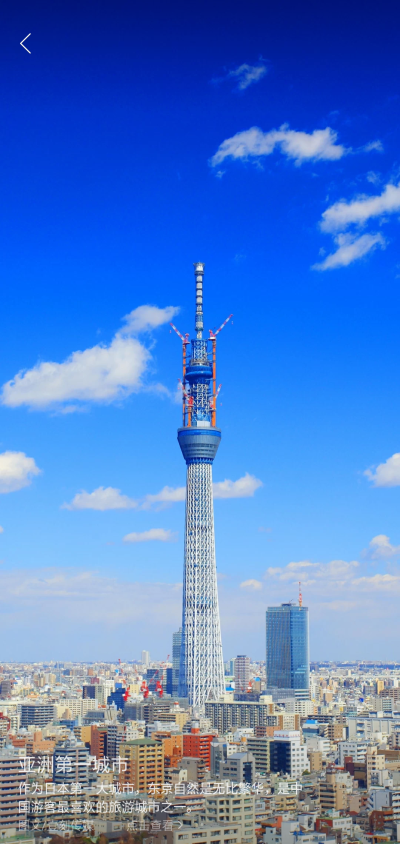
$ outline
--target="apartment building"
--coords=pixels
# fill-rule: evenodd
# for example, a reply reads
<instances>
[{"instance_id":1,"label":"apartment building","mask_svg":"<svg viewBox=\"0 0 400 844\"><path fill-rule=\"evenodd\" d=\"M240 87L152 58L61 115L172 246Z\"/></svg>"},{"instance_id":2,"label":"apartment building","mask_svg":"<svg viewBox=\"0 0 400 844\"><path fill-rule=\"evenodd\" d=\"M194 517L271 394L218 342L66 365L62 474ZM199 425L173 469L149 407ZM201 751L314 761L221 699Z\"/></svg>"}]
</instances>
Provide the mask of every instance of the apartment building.
<instances>
[{"instance_id":1,"label":"apartment building","mask_svg":"<svg viewBox=\"0 0 400 844\"><path fill-rule=\"evenodd\" d=\"M250 680L250 657L243 655L238 655L235 660L234 674L235 684L235 692L247 692Z\"/></svg>"},{"instance_id":2,"label":"apartment building","mask_svg":"<svg viewBox=\"0 0 400 844\"><path fill-rule=\"evenodd\" d=\"M334 810L342 811L347 809L348 803L348 789L346 783L340 779L336 773L332 772L327 772L326 777L326 781L320 783L320 802L321 810L325 811Z\"/></svg>"},{"instance_id":3,"label":"apartment building","mask_svg":"<svg viewBox=\"0 0 400 844\"><path fill-rule=\"evenodd\" d=\"M211 761L211 744L215 737L213 734L202 733L194 727L189 734L183 734L183 756L200 758L204 761L206 769L210 771Z\"/></svg>"},{"instance_id":4,"label":"apartment building","mask_svg":"<svg viewBox=\"0 0 400 844\"><path fill-rule=\"evenodd\" d=\"M42 728L54 720L55 712L54 705L50 704L35 703L33 704L20 704L20 724L21 728L27 728L32 725Z\"/></svg>"},{"instance_id":5,"label":"apartment building","mask_svg":"<svg viewBox=\"0 0 400 844\"><path fill-rule=\"evenodd\" d=\"M102 759L106 756L108 756L107 737L107 727L103 727L93 724L89 729L91 730L90 747L90 751L91 755L95 756L98 760Z\"/></svg>"},{"instance_id":6,"label":"apartment building","mask_svg":"<svg viewBox=\"0 0 400 844\"><path fill-rule=\"evenodd\" d=\"M300 778L304 771L308 769L307 750L306 745L301 744L301 736L300 731L275 731L274 738L270 744L270 770L277 773L286 773L292 777Z\"/></svg>"},{"instance_id":7,"label":"apartment building","mask_svg":"<svg viewBox=\"0 0 400 844\"><path fill-rule=\"evenodd\" d=\"M255 844L255 799L254 795L244 794L234 794L230 795L214 795L206 796L204 813L200 813L200 822L212 822L221 826L227 822L233 823L240 825L240 829L241 841L247 844ZM221 837L221 844L224 839Z\"/></svg>"},{"instance_id":8,"label":"apartment building","mask_svg":"<svg viewBox=\"0 0 400 844\"><path fill-rule=\"evenodd\" d=\"M378 746L369 746L367 750L365 758L366 760L367 786L368 791L371 786L373 777L378 771L382 771L386 768L386 763L385 754L378 754Z\"/></svg>"},{"instance_id":9,"label":"apartment building","mask_svg":"<svg viewBox=\"0 0 400 844\"><path fill-rule=\"evenodd\" d=\"M88 786L89 748L82 742L78 741L73 733L70 738L57 744L54 749L53 760L53 782L59 784L66 784L79 783L83 786Z\"/></svg>"},{"instance_id":10,"label":"apartment building","mask_svg":"<svg viewBox=\"0 0 400 844\"><path fill-rule=\"evenodd\" d=\"M253 729L258 725L279 727L278 717L274 712L274 705L270 703L243 701L211 701L205 703L205 716L210 719L212 728L217 729L220 735L224 734L239 727L249 727Z\"/></svg>"},{"instance_id":11,"label":"apartment building","mask_svg":"<svg viewBox=\"0 0 400 844\"><path fill-rule=\"evenodd\" d=\"M148 786L152 783L159 787L164 781L164 754L163 745L149 738L141 738L135 740L121 743L120 748L120 758L126 763L126 770L121 770L120 775L120 785L131 783L136 791L145 792ZM125 764L120 766L125 769Z\"/></svg>"},{"instance_id":12,"label":"apartment building","mask_svg":"<svg viewBox=\"0 0 400 844\"><path fill-rule=\"evenodd\" d=\"M248 751L254 755L256 773L266 773L270 771L270 739L267 737L248 736L246 746Z\"/></svg>"},{"instance_id":13,"label":"apartment building","mask_svg":"<svg viewBox=\"0 0 400 844\"><path fill-rule=\"evenodd\" d=\"M19 801L21 801L20 789L20 785L26 780L26 776L20 763L21 759L17 752L9 748L6 748L0 751L0 835L4 834L3 830L14 828L18 830L20 827L20 821L26 820L26 812L19 812Z\"/></svg>"},{"instance_id":14,"label":"apartment building","mask_svg":"<svg viewBox=\"0 0 400 844\"><path fill-rule=\"evenodd\" d=\"M344 768L344 759L351 756L354 762L364 762L368 745L366 741L356 740L338 741L338 748L339 766Z\"/></svg>"},{"instance_id":15,"label":"apartment building","mask_svg":"<svg viewBox=\"0 0 400 844\"><path fill-rule=\"evenodd\" d=\"M243 752L238 752L229 756L226 761L222 763L221 778L234 783L246 783L251 784L255 779L255 760L253 754L247 751Z\"/></svg>"}]
</instances>

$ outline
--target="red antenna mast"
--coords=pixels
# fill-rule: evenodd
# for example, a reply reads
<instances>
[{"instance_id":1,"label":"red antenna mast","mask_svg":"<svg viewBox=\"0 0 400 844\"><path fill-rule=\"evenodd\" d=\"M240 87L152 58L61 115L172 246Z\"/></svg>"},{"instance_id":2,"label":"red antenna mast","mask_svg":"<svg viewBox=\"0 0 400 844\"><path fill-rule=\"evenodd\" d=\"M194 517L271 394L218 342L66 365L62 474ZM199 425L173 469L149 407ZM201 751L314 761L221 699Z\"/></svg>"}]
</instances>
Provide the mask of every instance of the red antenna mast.
<instances>
[{"instance_id":1,"label":"red antenna mast","mask_svg":"<svg viewBox=\"0 0 400 844\"><path fill-rule=\"evenodd\" d=\"M301 586L301 582L299 582L299 606L301 609L302 605L302 595Z\"/></svg>"}]
</instances>

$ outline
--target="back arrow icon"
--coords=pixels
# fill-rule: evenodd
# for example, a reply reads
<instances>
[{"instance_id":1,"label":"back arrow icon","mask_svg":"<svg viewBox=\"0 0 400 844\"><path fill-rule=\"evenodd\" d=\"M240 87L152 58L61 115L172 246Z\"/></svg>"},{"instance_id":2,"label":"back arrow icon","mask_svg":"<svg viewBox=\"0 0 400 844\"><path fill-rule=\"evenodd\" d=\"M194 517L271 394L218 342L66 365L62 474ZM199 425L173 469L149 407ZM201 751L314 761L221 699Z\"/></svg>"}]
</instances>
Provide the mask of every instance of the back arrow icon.
<instances>
[{"instance_id":1,"label":"back arrow icon","mask_svg":"<svg viewBox=\"0 0 400 844\"><path fill-rule=\"evenodd\" d=\"M31 54L31 50L30 52L26 46L25 48L24 42L29 36L30 38L31 33L29 33L20 43L21 46L30 54Z\"/></svg>"}]
</instances>

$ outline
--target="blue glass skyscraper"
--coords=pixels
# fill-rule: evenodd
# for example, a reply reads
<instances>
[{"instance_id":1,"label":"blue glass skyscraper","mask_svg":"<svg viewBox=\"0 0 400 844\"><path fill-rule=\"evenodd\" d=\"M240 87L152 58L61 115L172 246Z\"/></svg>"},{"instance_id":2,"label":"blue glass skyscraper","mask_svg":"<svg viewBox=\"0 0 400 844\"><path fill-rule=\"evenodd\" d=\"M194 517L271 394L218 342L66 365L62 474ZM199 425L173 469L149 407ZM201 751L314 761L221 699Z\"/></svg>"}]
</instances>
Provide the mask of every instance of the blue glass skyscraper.
<instances>
[{"instance_id":1,"label":"blue glass skyscraper","mask_svg":"<svg viewBox=\"0 0 400 844\"><path fill-rule=\"evenodd\" d=\"M309 638L308 607L287 603L277 607L268 607L266 614L266 668L267 690L293 690L290 694L300 698L307 698L309 694Z\"/></svg>"}]
</instances>

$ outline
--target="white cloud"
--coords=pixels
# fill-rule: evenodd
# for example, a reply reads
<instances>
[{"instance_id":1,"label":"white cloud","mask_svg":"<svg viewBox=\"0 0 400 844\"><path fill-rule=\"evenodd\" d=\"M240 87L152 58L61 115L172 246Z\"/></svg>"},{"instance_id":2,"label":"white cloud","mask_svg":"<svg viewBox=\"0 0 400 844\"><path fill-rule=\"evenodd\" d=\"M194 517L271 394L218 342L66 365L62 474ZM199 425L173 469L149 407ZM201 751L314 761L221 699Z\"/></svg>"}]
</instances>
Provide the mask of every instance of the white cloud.
<instances>
[{"instance_id":1,"label":"white cloud","mask_svg":"<svg viewBox=\"0 0 400 844\"><path fill-rule=\"evenodd\" d=\"M379 464L374 471L369 469L364 472L364 475L372 482L375 487L391 487L400 485L400 453L395 453L383 463Z\"/></svg>"},{"instance_id":2,"label":"white cloud","mask_svg":"<svg viewBox=\"0 0 400 844\"><path fill-rule=\"evenodd\" d=\"M329 255L322 261L313 265L311 269L322 271L347 266L356 260L363 257L378 247L385 248L386 244L384 237L380 234L366 234L356 237L347 233L337 235L334 240L337 246L336 252Z\"/></svg>"},{"instance_id":3,"label":"white cloud","mask_svg":"<svg viewBox=\"0 0 400 844\"><path fill-rule=\"evenodd\" d=\"M247 473L242 477L235 481L227 479L221 482L217 482L213 484L213 493L214 499L243 498L252 497L257 489L262 486L262 482L254 476ZM157 504L167 506L177 502L185 501L186 491L186 487L180 487L176 488L165 486L159 493L146 495L142 504L142 509L149 509L152 505Z\"/></svg>"},{"instance_id":4,"label":"white cloud","mask_svg":"<svg viewBox=\"0 0 400 844\"><path fill-rule=\"evenodd\" d=\"M262 582L255 579L250 579L241 583L240 586L241 589L247 589L253 591L260 591L262 588Z\"/></svg>"},{"instance_id":5,"label":"white cloud","mask_svg":"<svg viewBox=\"0 0 400 844\"><path fill-rule=\"evenodd\" d=\"M9 407L27 406L36 410L43 410L53 407L62 407L70 413L80 408L70 402L86 402L107 403L124 398L144 388L143 378L150 362L151 356L149 349L139 340L131 334L149 330L167 322L177 309L171 307L162 309L151 306L141 306L125 317L126 326L116 334L109 345L99 344L83 351L75 351L62 363L50 361L37 363L32 369L20 371L12 380L3 385L1 403ZM156 391L162 392L162 385L155 385Z\"/></svg>"},{"instance_id":6,"label":"white cloud","mask_svg":"<svg viewBox=\"0 0 400 844\"><path fill-rule=\"evenodd\" d=\"M160 492L156 494L148 494L146 495L142 505L142 509L149 509L154 504L158 504L167 506L177 502L185 501L186 489L185 487L181 487L175 488L167 486L164 486Z\"/></svg>"},{"instance_id":7,"label":"white cloud","mask_svg":"<svg viewBox=\"0 0 400 844\"><path fill-rule=\"evenodd\" d=\"M265 579L273 579L285 582L286 581L296 584L300 578L303 585L310 586L316 584L322 585L323 581L327 590L330 584L338 588L351 581L359 564L357 561L348 562L341 560L334 560L328 563L312 563L308 561L292 562L283 567L268 568L265 575Z\"/></svg>"},{"instance_id":8,"label":"white cloud","mask_svg":"<svg viewBox=\"0 0 400 844\"><path fill-rule=\"evenodd\" d=\"M219 165L227 158L246 160L250 158L259 158L270 155L274 152L275 148L279 148L281 152L298 165L306 160L337 160L350 151L340 144L336 144L337 132L329 127L309 133L289 129L288 125L284 124L277 130L272 130L265 132L256 127L240 132L222 142L217 151L210 161L211 166L215 167Z\"/></svg>"},{"instance_id":9,"label":"white cloud","mask_svg":"<svg viewBox=\"0 0 400 844\"><path fill-rule=\"evenodd\" d=\"M39 651L46 659L101 660L115 661L118 653L125 659L133 658L128 643L147 643L155 658L165 659L167 652L166 638L179 626L181 618L182 586L180 582L139 582L103 575L96 571L54 568L7 569L0 566L0 627L2 640L9 642L14 661L33 660ZM399 606L400 580L390 560L391 571L368 577L368 572L351 564L334 561L334 567L311 563L303 569L313 576L313 583L303 583L304 577L292 568L293 583L286 583L275 577L268 577L268 604L274 606L297 596L297 580L301 578L303 586L303 602L310 612L310 641L313 659L396 659L396 643L400 634ZM265 624L266 588L239 587L231 577L219 583L219 599L226 656L244 651L258 659L263 658L260 632ZM37 625L37 617L47 618L47 626ZM343 566L350 567L347 578L343 576ZM341 571L341 579L330 576ZM314 575L320 565L320 575Z\"/></svg>"},{"instance_id":10,"label":"white cloud","mask_svg":"<svg viewBox=\"0 0 400 844\"><path fill-rule=\"evenodd\" d=\"M365 576L354 580L352 585L359 589L363 589L374 592L376 589L381 590L386 590L391 591L396 587L400 587L400 577L386 573L387 574L377 574L373 576Z\"/></svg>"},{"instance_id":11,"label":"white cloud","mask_svg":"<svg viewBox=\"0 0 400 844\"><path fill-rule=\"evenodd\" d=\"M388 536L383 534L376 536L371 540L367 549L363 553L364 558L372 560L383 560L395 557L400 556L400 546L395 546L391 544Z\"/></svg>"},{"instance_id":12,"label":"white cloud","mask_svg":"<svg viewBox=\"0 0 400 844\"><path fill-rule=\"evenodd\" d=\"M181 595L182 587L180 583L156 583L119 581L115 578L104 576L95 571L78 571L71 569L43 568L41 569L0 571L0 603L14 604L16 611L20 610L25 616L26 608L31 606L36 613L46 605L46 615L54 615L57 621L63 618L67 625L72 621L84 626L93 623L115 625L119 626L125 622L137 622L138 618L142 620L150 617L152 624L161 624L160 636L162 631L162 625L169 622L172 614L179 617L181 609Z\"/></svg>"},{"instance_id":13,"label":"white cloud","mask_svg":"<svg viewBox=\"0 0 400 844\"><path fill-rule=\"evenodd\" d=\"M4 529L1 525L0 527L0 533L1 535L4 531Z\"/></svg>"},{"instance_id":14,"label":"white cloud","mask_svg":"<svg viewBox=\"0 0 400 844\"><path fill-rule=\"evenodd\" d=\"M31 484L33 477L41 473L41 471L36 464L34 459L21 452L6 451L0 454L0 493L7 493L19 490Z\"/></svg>"},{"instance_id":15,"label":"white cloud","mask_svg":"<svg viewBox=\"0 0 400 844\"><path fill-rule=\"evenodd\" d=\"M223 79L236 79L238 83L237 88L240 90L245 90L251 85L260 81L268 72L267 66L263 63L253 66L246 63L244 63L228 73Z\"/></svg>"},{"instance_id":16,"label":"white cloud","mask_svg":"<svg viewBox=\"0 0 400 844\"><path fill-rule=\"evenodd\" d=\"M374 141L368 142L364 145L361 147L361 151L367 152L374 151L383 152L384 148L382 143L379 139Z\"/></svg>"},{"instance_id":17,"label":"white cloud","mask_svg":"<svg viewBox=\"0 0 400 844\"><path fill-rule=\"evenodd\" d=\"M346 266L370 253L377 248L385 248L387 240L379 233L368 233L360 235L355 234L357 227L364 226L370 219L381 218L383 222L386 215L400 211L400 182L397 186L393 184L387 184L380 195L376 196L361 195L350 201L341 200L326 209L322 216L320 227L322 231L331 233L338 232L334 237L334 241L337 247L336 251L329 255L321 262L314 264L313 269L322 271ZM353 232L345 231L352 226Z\"/></svg>"},{"instance_id":18,"label":"white cloud","mask_svg":"<svg viewBox=\"0 0 400 844\"><path fill-rule=\"evenodd\" d=\"M153 541L170 542L176 541L176 534L171 531L160 528L154 528L143 532L133 532L126 535L123 539L124 542L129 543L137 543Z\"/></svg>"},{"instance_id":19,"label":"white cloud","mask_svg":"<svg viewBox=\"0 0 400 844\"><path fill-rule=\"evenodd\" d=\"M370 196L362 195L349 202L342 200L335 203L327 209L322 216L321 229L327 232L342 231L352 224L360 225L365 224L369 219L380 217L400 211L400 183L397 185L391 184L387 184L380 195L376 196Z\"/></svg>"},{"instance_id":20,"label":"white cloud","mask_svg":"<svg viewBox=\"0 0 400 844\"><path fill-rule=\"evenodd\" d=\"M121 329L121 333L136 334L153 330L171 321L180 310L178 307L170 306L163 308L159 308L156 306L145 305L137 307L123 318L127 325Z\"/></svg>"},{"instance_id":21,"label":"white cloud","mask_svg":"<svg viewBox=\"0 0 400 844\"><path fill-rule=\"evenodd\" d=\"M84 490L76 494L70 503L62 505L62 509L75 510L92 510L103 511L121 509L132 509L138 506L136 501L121 493L119 489L111 487L100 487L89 493Z\"/></svg>"},{"instance_id":22,"label":"white cloud","mask_svg":"<svg viewBox=\"0 0 400 844\"><path fill-rule=\"evenodd\" d=\"M366 177L368 182L372 184L377 184L381 181L381 177L379 173L376 172L371 170L367 173Z\"/></svg>"},{"instance_id":23,"label":"white cloud","mask_svg":"<svg viewBox=\"0 0 400 844\"><path fill-rule=\"evenodd\" d=\"M263 485L261 480L258 479L254 476L247 473L244 476L235 481L227 480L220 482L213 483L213 493L215 499L240 498L252 497L257 489Z\"/></svg>"}]
</instances>

